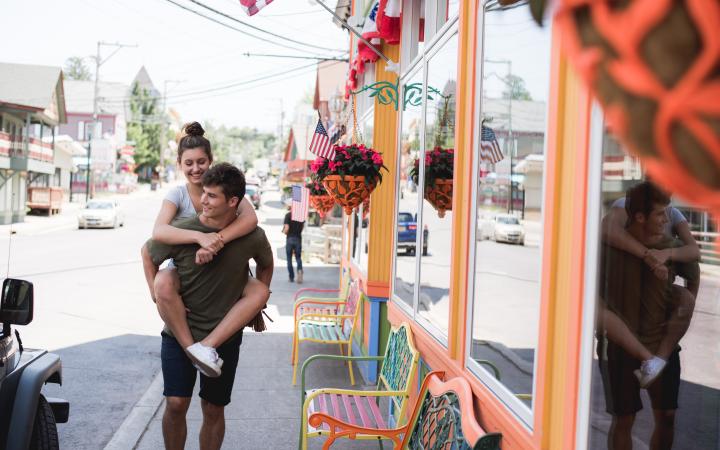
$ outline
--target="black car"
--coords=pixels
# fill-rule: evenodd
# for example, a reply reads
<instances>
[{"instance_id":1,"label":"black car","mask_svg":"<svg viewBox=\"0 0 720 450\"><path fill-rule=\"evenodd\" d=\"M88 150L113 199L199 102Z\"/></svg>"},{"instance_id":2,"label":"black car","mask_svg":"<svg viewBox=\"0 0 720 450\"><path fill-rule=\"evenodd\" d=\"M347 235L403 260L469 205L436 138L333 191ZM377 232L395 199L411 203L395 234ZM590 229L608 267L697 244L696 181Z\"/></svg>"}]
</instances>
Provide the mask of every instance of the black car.
<instances>
[{"instance_id":1,"label":"black car","mask_svg":"<svg viewBox=\"0 0 720 450\"><path fill-rule=\"evenodd\" d=\"M397 246L398 250L403 249L406 253L415 254L416 248L417 224L417 214L414 215L408 212L398 212L398 225ZM429 231L426 225L423 230L422 251L423 256L427 256L428 252Z\"/></svg>"},{"instance_id":2,"label":"black car","mask_svg":"<svg viewBox=\"0 0 720 450\"><path fill-rule=\"evenodd\" d=\"M42 386L46 383L62 384L62 370L60 357L47 351L24 348L18 332L12 329L12 325L26 325L32 321L33 313L33 285L27 281L14 279L6 279L3 284L0 305L0 321L2 325L2 335L0 339L0 449L14 450L41 449L53 450L59 448L56 423L67 423L69 415L69 403L64 400L45 397L41 392Z\"/></svg>"}]
</instances>

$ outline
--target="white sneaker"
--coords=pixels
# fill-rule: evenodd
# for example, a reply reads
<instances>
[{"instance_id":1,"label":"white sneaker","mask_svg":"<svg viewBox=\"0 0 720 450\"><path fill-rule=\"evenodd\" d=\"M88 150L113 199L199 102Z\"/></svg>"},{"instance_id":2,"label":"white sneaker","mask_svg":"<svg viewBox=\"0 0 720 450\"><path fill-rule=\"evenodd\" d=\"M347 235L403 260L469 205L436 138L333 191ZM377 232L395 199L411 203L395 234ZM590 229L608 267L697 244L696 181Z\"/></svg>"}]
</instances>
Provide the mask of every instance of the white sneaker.
<instances>
[{"instance_id":1,"label":"white sneaker","mask_svg":"<svg viewBox=\"0 0 720 450\"><path fill-rule=\"evenodd\" d=\"M186 348L188 355L196 368L204 375L210 377L219 377L221 374L221 369L223 361L217 354L215 348L205 346L199 342L198 342Z\"/></svg>"},{"instance_id":2,"label":"white sneaker","mask_svg":"<svg viewBox=\"0 0 720 450\"><path fill-rule=\"evenodd\" d=\"M634 371L635 376L637 377L641 388L646 388L661 374L667 363L668 362L656 356L655 356L648 360L642 361L640 369Z\"/></svg>"}]
</instances>

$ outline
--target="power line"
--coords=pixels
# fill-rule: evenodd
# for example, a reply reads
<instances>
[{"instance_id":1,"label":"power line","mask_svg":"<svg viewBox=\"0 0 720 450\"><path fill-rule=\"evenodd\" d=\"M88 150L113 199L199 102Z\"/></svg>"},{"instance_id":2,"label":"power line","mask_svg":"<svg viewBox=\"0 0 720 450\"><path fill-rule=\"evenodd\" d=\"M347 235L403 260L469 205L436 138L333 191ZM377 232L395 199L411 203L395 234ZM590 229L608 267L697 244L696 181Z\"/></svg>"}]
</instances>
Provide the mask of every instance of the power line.
<instances>
[{"instance_id":1,"label":"power line","mask_svg":"<svg viewBox=\"0 0 720 450\"><path fill-rule=\"evenodd\" d=\"M278 58L301 59L309 59L323 61L335 61L348 62L348 58L328 57L317 57L309 56L287 55L270 54L266 54L252 53L246 52L242 54L248 57L271 57Z\"/></svg>"},{"instance_id":2,"label":"power line","mask_svg":"<svg viewBox=\"0 0 720 450\"><path fill-rule=\"evenodd\" d=\"M213 22L232 30L270 44L302 52L308 51L304 49L269 40L265 38L248 32L204 14L199 11L187 7L173 0L164 0L182 9L202 17Z\"/></svg>"},{"instance_id":3,"label":"power line","mask_svg":"<svg viewBox=\"0 0 720 450\"><path fill-rule=\"evenodd\" d=\"M188 0L191 2L199 6L233 21L255 30L281 39L298 44L322 50L326 50L339 52L344 50L333 49L310 44L283 36L263 29L242 21L234 17L208 6L197 0Z\"/></svg>"}]
</instances>

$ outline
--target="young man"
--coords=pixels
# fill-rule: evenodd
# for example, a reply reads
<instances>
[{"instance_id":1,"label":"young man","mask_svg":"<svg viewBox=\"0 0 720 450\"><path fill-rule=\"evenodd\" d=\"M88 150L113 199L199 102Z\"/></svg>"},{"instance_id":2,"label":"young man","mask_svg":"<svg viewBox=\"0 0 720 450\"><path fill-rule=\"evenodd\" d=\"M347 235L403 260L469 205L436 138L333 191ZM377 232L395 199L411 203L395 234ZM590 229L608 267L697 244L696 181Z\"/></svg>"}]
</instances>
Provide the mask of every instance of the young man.
<instances>
[{"instance_id":1,"label":"young man","mask_svg":"<svg viewBox=\"0 0 720 450\"><path fill-rule=\"evenodd\" d=\"M288 211L284 219L283 232L286 236L286 247L287 265L290 283L294 282L295 276L293 269L292 258L294 252L297 265L297 283L300 284L303 282L303 272L301 255L302 253L302 233L304 226L304 222L299 222L291 219L291 211Z\"/></svg>"},{"instance_id":2,"label":"young man","mask_svg":"<svg viewBox=\"0 0 720 450\"><path fill-rule=\"evenodd\" d=\"M207 264L197 265L195 261L198 246L194 244L169 246L151 240L146 244L155 266L172 257L180 280L180 293L188 311L187 321L195 341L199 342L217 326L242 293L248 280L249 260L253 258L257 262L256 277L268 286L272 278L273 264L272 250L263 230L259 228L249 234L230 242ZM184 449L187 432L186 417L198 371L166 326L162 334L161 356L166 406L163 418L163 435L166 449ZM243 174L231 164L221 163L209 169L202 178L203 192L201 199L203 211L199 216L174 222L174 227L207 232L220 230L235 220L237 207L245 192L245 180ZM219 449L223 441L225 428L224 407L229 404L243 335L241 331L217 348L218 364L223 366L220 377L211 378L200 374L200 392L203 421L199 436L201 449Z\"/></svg>"},{"instance_id":3,"label":"young man","mask_svg":"<svg viewBox=\"0 0 720 450\"><path fill-rule=\"evenodd\" d=\"M675 410L678 406L678 394L680 379L679 341L689 326L689 313L679 314L684 296L693 296L684 288L673 285L676 273L691 283L699 282L699 268L697 263L667 263L668 277L657 277L654 269L637 257L606 243L603 247L599 281L600 294L603 301L599 315L598 338L598 356L603 377L607 411L614 417L608 437L608 447L617 450L632 448L632 428L636 413L643 408L640 396L641 383L646 387L651 400L655 424L651 445L652 449L671 448L673 439ZM626 229L631 236L647 248L660 250L684 245L679 240L667 237L665 229L668 219L666 209L670 198L646 181L628 190L626 202L628 221ZM661 346L671 342L672 350L668 358L659 362L651 380L646 380L641 369L647 369L631 348L632 341L656 356Z\"/></svg>"}]
</instances>

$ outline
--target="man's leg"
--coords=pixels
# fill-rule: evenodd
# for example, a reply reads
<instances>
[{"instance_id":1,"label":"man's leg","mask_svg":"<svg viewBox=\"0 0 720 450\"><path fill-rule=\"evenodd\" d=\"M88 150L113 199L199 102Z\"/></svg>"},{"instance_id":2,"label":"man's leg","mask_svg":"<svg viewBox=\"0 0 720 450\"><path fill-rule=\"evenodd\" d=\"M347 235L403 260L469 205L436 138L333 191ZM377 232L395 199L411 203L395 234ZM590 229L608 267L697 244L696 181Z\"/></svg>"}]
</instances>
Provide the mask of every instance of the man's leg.
<instances>
[{"instance_id":1,"label":"man's leg","mask_svg":"<svg viewBox=\"0 0 720 450\"><path fill-rule=\"evenodd\" d=\"M203 399L201 402L201 406L203 414L203 422L200 431L199 441L200 443L200 450L217 450L221 448L224 439L225 427L224 406L215 405Z\"/></svg>"},{"instance_id":2,"label":"man's leg","mask_svg":"<svg viewBox=\"0 0 720 450\"><path fill-rule=\"evenodd\" d=\"M608 436L608 450L632 450L632 429L636 415L632 414L633 415L613 416L613 417Z\"/></svg>"},{"instance_id":3,"label":"man's leg","mask_svg":"<svg viewBox=\"0 0 720 450\"><path fill-rule=\"evenodd\" d=\"M185 306L179 293L180 283L176 270L171 270L165 269L158 272L155 278L154 288L157 306L158 311L162 319L171 331L184 350L186 348L194 343L187 321L187 312Z\"/></svg>"},{"instance_id":4,"label":"man's leg","mask_svg":"<svg viewBox=\"0 0 720 450\"><path fill-rule=\"evenodd\" d=\"M655 410L654 408L653 412L655 427L651 438L650 445L650 450L669 450L673 447L674 431L675 410Z\"/></svg>"},{"instance_id":5,"label":"man's leg","mask_svg":"<svg viewBox=\"0 0 720 450\"><path fill-rule=\"evenodd\" d=\"M689 290L683 287L676 285L672 285L671 299L674 306L675 306L667 323L666 332L657 350L657 355L661 358L668 360L689 328L695 305L695 298Z\"/></svg>"},{"instance_id":6,"label":"man's leg","mask_svg":"<svg viewBox=\"0 0 720 450\"><path fill-rule=\"evenodd\" d=\"M289 281L292 282L294 281L294 273L292 261L292 254L293 250L292 241L289 237L286 241L286 253L287 265L289 277Z\"/></svg>"},{"instance_id":7,"label":"man's leg","mask_svg":"<svg viewBox=\"0 0 720 450\"><path fill-rule=\"evenodd\" d=\"M299 238L295 247L295 256L297 264L298 276L298 283L302 283L303 279L302 254L302 242L301 238Z\"/></svg>"},{"instance_id":8,"label":"man's leg","mask_svg":"<svg viewBox=\"0 0 720 450\"><path fill-rule=\"evenodd\" d=\"M184 450L187 434L186 414L190 404L191 397L166 397L166 406L162 421L162 428L165 447L168 450Z\"/></svg>"},{"instance_id":9,"label":"man's leg","mask_svg":"<svg viewBox=\"0 0 720 450\"><path fill-rule=\"evenodd\" d=\"M270 292L267 286L262 282L250 277L243 293L243 297L238 300L218 325L201 343L206 346L217 348L244 327L261 311L268 301Z\"/></svg>"}]
</instances>

